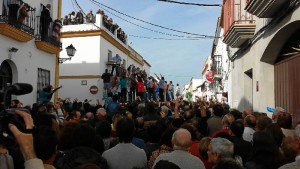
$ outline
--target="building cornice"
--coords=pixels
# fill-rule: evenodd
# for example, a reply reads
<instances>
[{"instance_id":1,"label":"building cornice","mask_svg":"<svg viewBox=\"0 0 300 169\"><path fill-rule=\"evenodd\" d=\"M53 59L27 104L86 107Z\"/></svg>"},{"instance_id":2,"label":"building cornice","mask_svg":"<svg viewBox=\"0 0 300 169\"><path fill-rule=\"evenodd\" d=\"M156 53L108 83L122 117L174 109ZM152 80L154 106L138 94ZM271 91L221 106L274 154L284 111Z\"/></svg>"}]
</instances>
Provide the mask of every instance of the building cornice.
<instances>
[{"instance_id":1,"label":"building cornice","mask_svg":"<svg viewBox=\"0 0 300 169\"><path fill-rule=\"evenodd\" d=\"M102 77L99 75L71 75L69 76L59 76L59 79L98 79Z\"/></svg>"},{"instance_id":2,"label":"building cornice","mask_svg":"<svg viewBox=\"0 0 300 169\"><path fill-rule=\"evenodd\" d=\"M124 53L129 56L130 55L130 51L121 44L115 39L106 32L103 30L101 30L101 36L106 40L116 47ZM134 59L133 57L132 59Z\"/></svg>"},{"instance_id":3,"label":"building cornice","mask_svg":"<svg viewBox=\"0 0 300 169\"><path fill-rule=\"evenodd\" d=\"M144 65L144 63L131 54L127 55L134 60L142 66Z\"/></svg>"},{"instance_id":4,"label":"building cornice","mask_svg":"<svg viewBox=\"0 0 300 169\"><path fill-rule=\"evenodd\" d=\"M150 67L152 66L144 59L143 58L143 62L149 66Z\"/></svg>"},{"instance_id":5,"label":"building cornice","mask_svg":"<svg viewBox=\"0 0 300 169\"><path fill-rule=\"evenodd\" d=\"M101 36L101 30L89 30L87 31L77 31L63 32L61 33L61 37L64 38L69 38L80 37L95 36Z\"/></svg>"}]
</instances>

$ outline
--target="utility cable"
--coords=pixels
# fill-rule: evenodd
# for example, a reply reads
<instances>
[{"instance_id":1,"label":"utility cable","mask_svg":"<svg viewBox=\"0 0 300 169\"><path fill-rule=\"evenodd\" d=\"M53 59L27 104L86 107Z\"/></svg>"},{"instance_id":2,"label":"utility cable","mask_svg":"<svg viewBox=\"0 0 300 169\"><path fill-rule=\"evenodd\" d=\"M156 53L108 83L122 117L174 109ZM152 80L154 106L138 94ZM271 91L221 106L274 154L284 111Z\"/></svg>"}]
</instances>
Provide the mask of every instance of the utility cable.
<instances>
[{"instance_id":1,"label":"utility cable","mask_svg":"<svg viewBox=\"0 0 300 169\"><path fill-rule=\"evenodd\" d=\"M185 5L191 5L202 6L213 7L217 6L218 7L222 7L222 4L201 4L195 3L181 2L169 0L157 0L160 1L164 2L175 3Z\"/></svg>"},{"instance_id":2,"label":"utility cable","mask_svg":"<svg viewBox=\"0 0 300 169\"><path fill-rule=\"evenodd\" d=\"M77 11L79 9L77 7L77 10L76 9L74 5L74 4L73 0L71 0L72 5L74 10Z\"/></svg>"},{"instance_id":3,"label":"utility cable","mask_svg":"<svg viewBox=\"0 0 300 169\"><path fill-rule=\"evenodd\" d=\"M93 2L105 7L118 13L133 19L137 20L141 22L146 23L150 25L162 28L168 30L180 33L192 35L203 37L212 38L216 38L216 37L208 35L197 34L195 33L191 33L184 31L177 30L170 28L169 28L162 26L152 23L142 20L126 14L116 10L99 2L95 0L91 0L89 1L93 1ZM120 16L119 18L121 19Z\"/></svg>"},{"instance_id":4,"label":"utility cable","mask_svg":"<svg viewBox=\"0 0 300 169\"><path fill-rule=\"evenodd\" d=\"M96 6L98 6L102 9L115 16L125 21L142 28L154 32L166 35L179 37L182 38L187 38L185 39L179 39L163 38L147 37L132 35L127 35L129 36L138 38L151 39L155 39L160 40L158 39L165 40L197 40L206 39L209 37L189 37L191 36L186 37L181 35L177 35L171 34L166 33L154 30L138 25L129 21L118 16L103 8L98 5ZM86 13L84 12L83 11L79 4L78 4L77 0L71 0L75 2L76 6L80 9L84 16L86 16ZM97 28L102 29L94 23L93 23ZM213 38L212 36L211 38Z\"/></svg>"},{"instance_id":5,"label":"utility cable","mask_svg":"<svg viewBox=\"0 0 300 169\"><path fill-rule=\"evenodd\" d=\"M149 39L156 39L160 40L158 39L165 40L201 40L206 38L201 38L203 39L199 38L194 38L180 39L167 38L163 38L157 37L158 38L154 37L149 37L141 36L131 35L127 35L129 36L138 38Z\"/></svg>"}]
</instances>

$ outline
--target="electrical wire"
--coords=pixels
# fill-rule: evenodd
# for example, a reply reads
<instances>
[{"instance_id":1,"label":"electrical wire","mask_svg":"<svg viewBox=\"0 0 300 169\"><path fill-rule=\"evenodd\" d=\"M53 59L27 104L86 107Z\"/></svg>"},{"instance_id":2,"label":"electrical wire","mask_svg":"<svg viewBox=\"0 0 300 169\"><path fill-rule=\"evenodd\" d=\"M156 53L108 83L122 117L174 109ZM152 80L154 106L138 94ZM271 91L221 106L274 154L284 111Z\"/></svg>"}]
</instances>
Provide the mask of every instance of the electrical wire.
<instances>
[{"instance_id":1,"label":"electrical wire","mask_svg":"<svg viewBox=\"0 0 300 169\"><path fill-rule=\"evenodd\" d=\"M181 2L169 0L157 0L160 1L164 2L175 3L185 5L191 5L202 6L206 6L209 7L207 6L212 7L222 7L222 4L201 4L195 3Z\"/></svg>"},{"instance_id":2,"label":"electrical wire","mask_svg":"<svg viewBox=\"0 0 300 169\"><path fill-rule=\"evenodd\" d=\"M76 11L79 9L77 7L77 10L76 9L74 5L74 2L71 0L70 0L72 4L74 10Z\"/></svg>"},{"instance_id":3,"label":"electrical wire","mask_svg":"<svg viewBox=\"0 0 300 169\"><path fill-rule=\"evenodd\" d=\"M98 5L97 6L109 13L127 22L144 29L154 32L166 35L178 37L183 38L187 38L185 39L178 39L164 38L148 37L133 35L127 35L129 36L139 38L149 39L164 40L196 40L207 39L207 38L211 39L214 37L194 37L186 36L171 34L166 33L150 29L139 25L122 18L107 10ZM76 5L82 12L85 17L86 15L86 14L82 9L78 3L77 0L71 0L74 1ZM102 29L94 23L93 23L97 28ZM94 4L96 5L95 2Z\"/></svg>"},{"instance_id":4,"label":"electrical wire","mask_svg":"<svg viewBox=\"0 0 300 169\"><path fill-rule=\"evenodd\" d=\"M89 0L91 1L107 8L118 13L133 19L137 20L141 22L146 23L153 26L160 27L160 28L176 32L186 34L198 36L208 38L218 38L214 36L200 34L192 33L184 31L177 30L170 28L169 28L162 26L152 23L142 20L126 14L116 10L99 2L95 0ZM121 19L120 16L119 18Z\"/></svg>"},{"instance_id":5,"label":"electrical wire","mask_svg":"<svg viewBox=\"0 0 300 169\"><path fill-rule=\"evenodd\" d=\"M198 37L186 37L182 35L171 34L158 31L148 28L141 26L125 19L111 12L100 6L96 4L95 3L93 0L89 0L93 3L105 11L115 16L120 19L125 21L126 22L127 22L136 26L144 29L147 30L157 33L165 35L178 37L189 38L203 38L202 36ZM214 38L212 37L206 37L209 38Z\"/></svg>"},{"instance_id":6,"label":"electrical wire","mask_svg":"<svg viewBox=\"0 0 300 169\"><path fill-rule=\"evenodd\" d=\"M188 78L193 77L197 77L200 75L163 75L163 77L171 77L169 76L174 77L181 78L179 77L183 78L190 77ZM155 72L154 75L156 74ZM160 74L159 72L158 74Z\"/></svg>"},{"instance_id":7,"label":"electrical wire","mask_svg":"<svg viewBox=\"0 0 300 169\"><path fill-rule=\"evenodd\" d=\"M184 38L180 39L168 38L163 38L159 37L155 38L157 37L149 37L141 36L131 35L127 35L129 36L137 38L150 39L156 39L160 40L158 39L165 40L198 40L207 39L205 38L200 39L202 38L194 38L182 39Z\"/></svg>"}]
</instances>

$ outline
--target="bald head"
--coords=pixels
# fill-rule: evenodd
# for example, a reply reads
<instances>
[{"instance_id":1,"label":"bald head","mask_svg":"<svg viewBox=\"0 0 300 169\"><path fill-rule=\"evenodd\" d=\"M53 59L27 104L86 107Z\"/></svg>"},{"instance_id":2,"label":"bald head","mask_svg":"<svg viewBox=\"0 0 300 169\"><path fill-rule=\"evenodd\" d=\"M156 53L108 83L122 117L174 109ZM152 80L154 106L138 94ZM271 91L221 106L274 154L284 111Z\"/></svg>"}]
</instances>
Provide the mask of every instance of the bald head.
<instances>
[{"instance_id":1,"label":"bald head","mask_svg":"<svg viewBox=\"0 0 300 169\"><path fill-rule=\"evenodd\" d=\"M176 150L183 150L188 151L188 150L190 147L192 142L192 138L190 132L188 130L184 129L181 128L174 132L173 136L172 137L173 149Z\"/></svg>"}]
</instances>

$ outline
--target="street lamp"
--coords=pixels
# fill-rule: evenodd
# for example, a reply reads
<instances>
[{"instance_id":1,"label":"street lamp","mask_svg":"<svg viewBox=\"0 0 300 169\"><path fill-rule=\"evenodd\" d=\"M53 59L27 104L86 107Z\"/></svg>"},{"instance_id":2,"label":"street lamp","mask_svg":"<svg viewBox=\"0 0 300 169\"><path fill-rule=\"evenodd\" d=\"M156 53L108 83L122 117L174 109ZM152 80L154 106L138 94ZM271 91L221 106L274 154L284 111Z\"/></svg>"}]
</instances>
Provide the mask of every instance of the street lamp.
<instances>
[{"instance_id":1,"label":"street lamp","mask_svg":"<svg viewBox=\"0 0 300 169\"><path fill-rule=\"evenodd\" d=\"M66 46L67 56L68 54L69 58L59 58L59 63L61 63L61 64L66 61L68 60L72 60L70 59L75 55L76 49L72 44L70 45L67 47Z\"/></svg>"}]
</instances>

